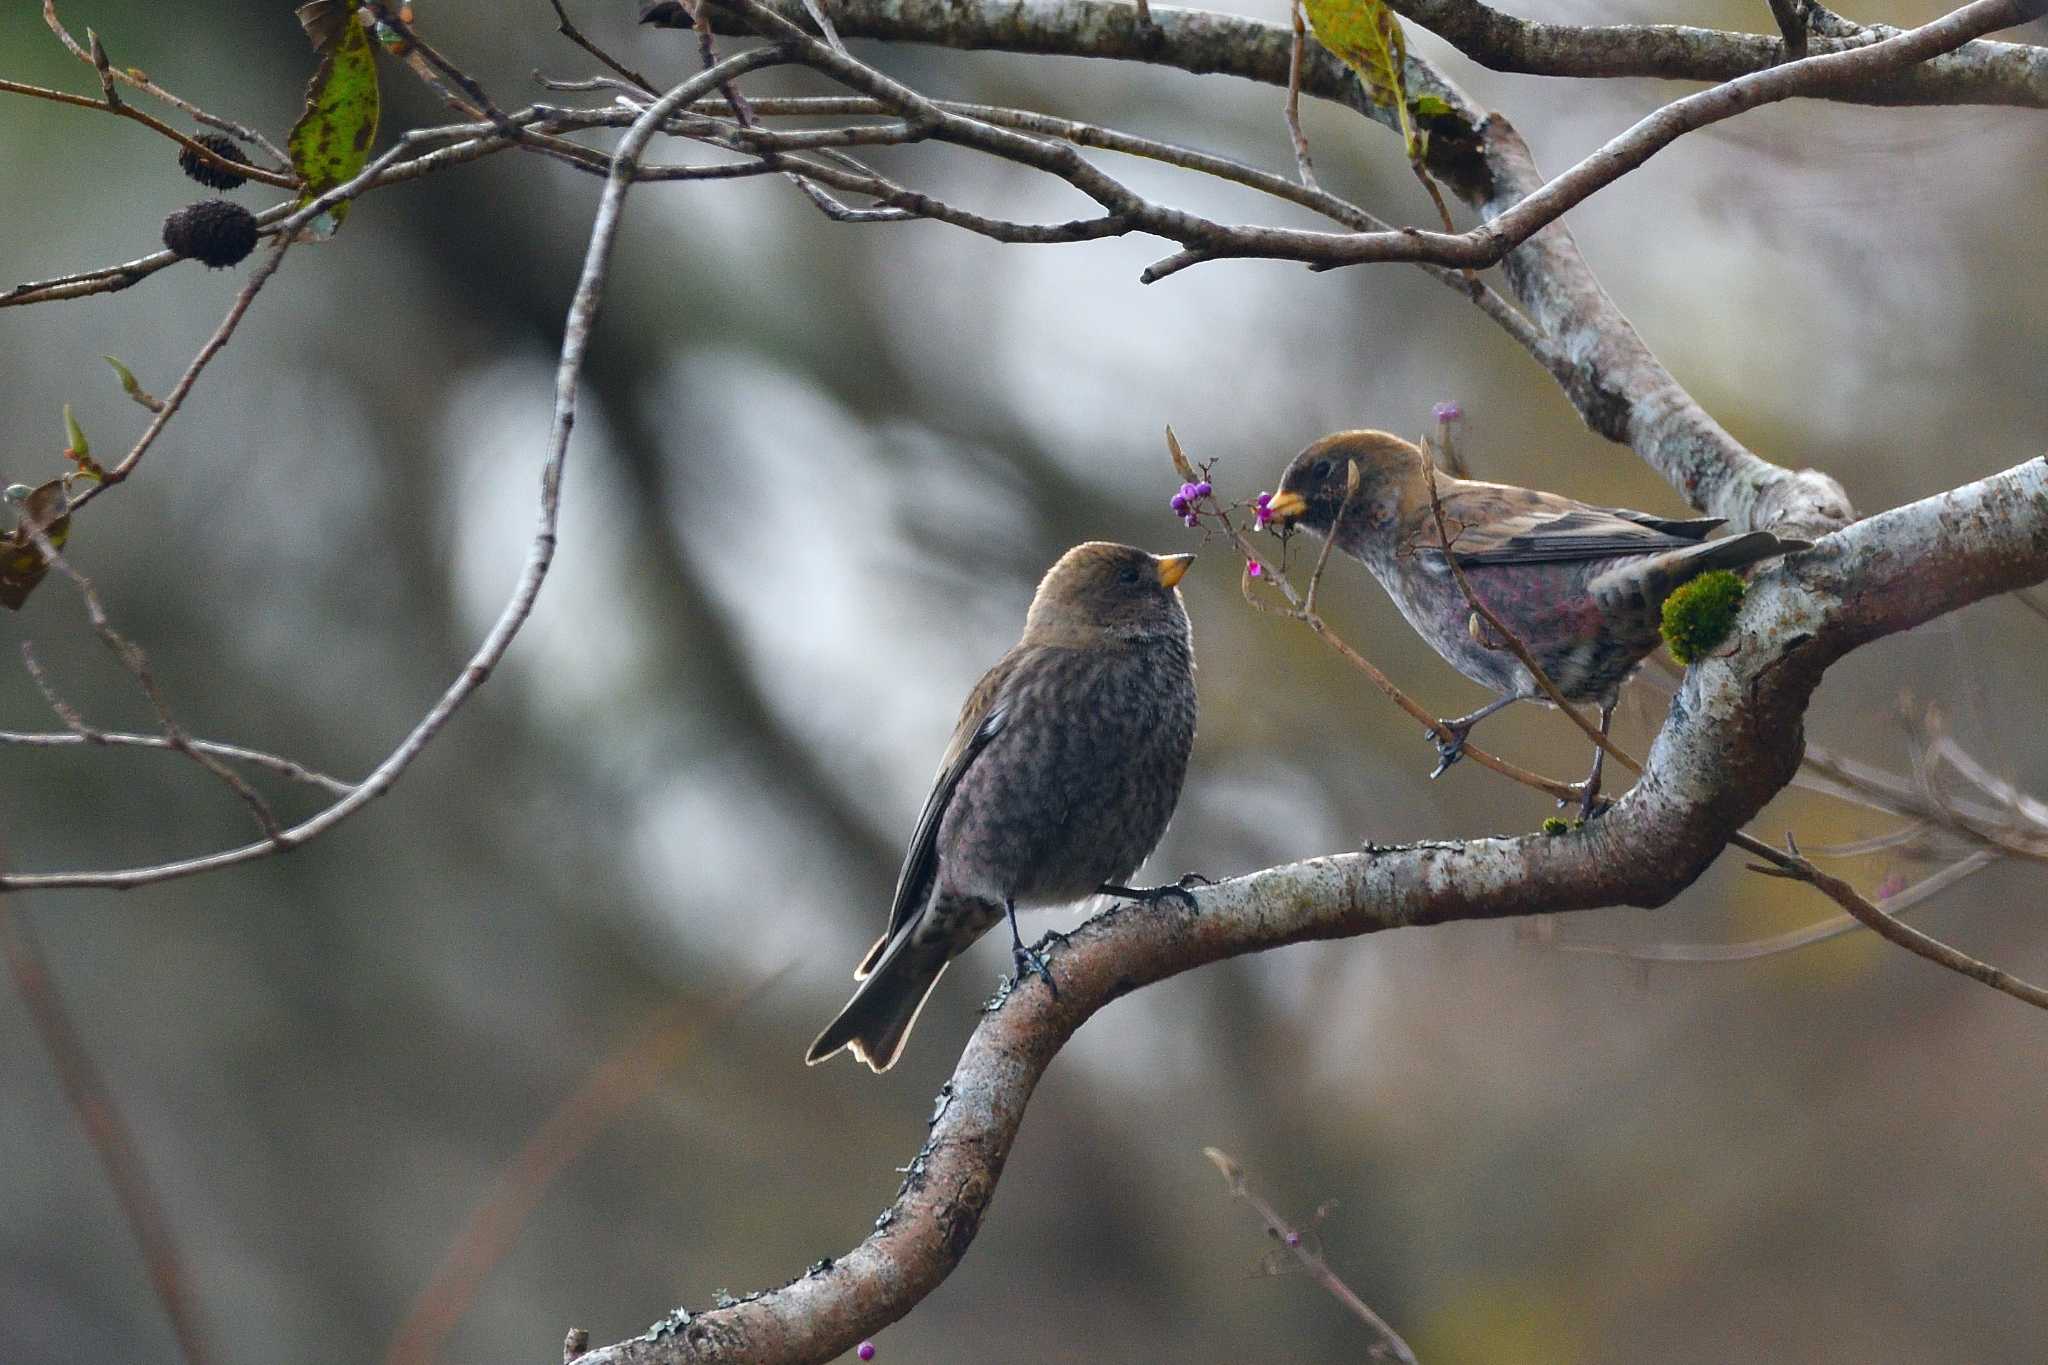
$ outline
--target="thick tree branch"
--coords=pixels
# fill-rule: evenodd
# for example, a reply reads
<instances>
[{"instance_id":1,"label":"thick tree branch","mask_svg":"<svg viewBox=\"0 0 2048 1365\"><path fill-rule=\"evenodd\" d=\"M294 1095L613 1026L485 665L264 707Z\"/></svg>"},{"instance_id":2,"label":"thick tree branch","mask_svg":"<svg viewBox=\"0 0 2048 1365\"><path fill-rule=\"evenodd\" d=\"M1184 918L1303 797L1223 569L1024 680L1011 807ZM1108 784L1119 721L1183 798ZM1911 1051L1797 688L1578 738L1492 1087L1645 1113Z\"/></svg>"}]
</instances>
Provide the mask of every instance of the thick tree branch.
<instances>
[{"instance_id":1,"label":"thick tree branch","mask_svg":"<svg viewBox=\"0 0 2048 1365\"><path fill-rule=\"evenodd\" d=\"M1469 58L1495 70L1527 74L1597 78L1648 77L1722 82L1769 68L1786 58L1786 44L1777 36L1676 25L1570 25L1522 19L1473 0L1389 0L1393 10L1447 40ZM1846 102L1888 105L1979 104L2048 108L2048 48L2025 44L1977 40L1910 70L1845 84L1819 96ZM1846 51L1899 32L1891 27L1853 27L1847 35L1825 36L1817 26L1805 33L1806 52Z\"/></svg>"},{"instance_id":2,"label":"thick tree branch","mask_svg":"<svg viewBox=\"0 0 2048 1365\"><path fill-rule=\"evenodd\" d=\"M1274 868L1197 891L1198 907L1119 904L1086 922L1063 945L1040 945L1058 958L1059 996L1034 987L1002 993L991 1005L939 1099L930 1134L873 1233L845 1257L821 1264L789 1284L701 1314L674 1313L646 1335L580 1358L589 1365L675 1365L716 1361L807 1362L826 1361L905 1313L944 1280L968 1249L987 1211L1033 1088L1065 1041L1101 1007L1139 987L1221 959L1292 943L1458 920L1508 918L1619 904L1660 906L1687 887L1798 767L1804 711L1826 668L1857 646L1989 596L2048 579L2048 460L2035 459L1995 477L1867 519L1828 537L1813 550L1759 576L1738 623L1738 647L1689 671L1636 787L1604 817L1578 833L1375 848Z\"/></svg>"}]
</instances>

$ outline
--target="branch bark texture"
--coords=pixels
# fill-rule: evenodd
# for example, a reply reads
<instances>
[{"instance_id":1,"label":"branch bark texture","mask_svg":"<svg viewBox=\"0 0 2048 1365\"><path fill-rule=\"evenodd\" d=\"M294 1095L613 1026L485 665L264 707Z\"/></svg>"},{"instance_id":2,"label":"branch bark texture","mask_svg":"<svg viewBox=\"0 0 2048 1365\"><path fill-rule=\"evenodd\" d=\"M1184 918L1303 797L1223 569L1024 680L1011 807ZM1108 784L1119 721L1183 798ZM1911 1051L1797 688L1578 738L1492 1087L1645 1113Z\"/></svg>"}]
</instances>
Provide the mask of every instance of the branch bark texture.
<instances>
[{"instance_id":1,"label":"branch bark texture","mask_svg":"<svg viewBox=\"0 0 2048 1365\"><path fill-rule=\"evenodd\" d=\"M1646 77L1719 82L1767 69L1793 55L1779 36L1678 25L1571 25L1523 19L1474 0L1390 0L1392 9L1456 46L1465 56L1492 69L1513 73L1590 78ZM1880 105L1977 104L2048 108L2048 47L1978 39L1912 69L1843 86L1827 95L1832 100ZM1899 32L1895 28L1841 25L1847 31L1827 37L1817 28L1805 33L1806 52L1849 51Z\"/></svg>"}]
</instances>

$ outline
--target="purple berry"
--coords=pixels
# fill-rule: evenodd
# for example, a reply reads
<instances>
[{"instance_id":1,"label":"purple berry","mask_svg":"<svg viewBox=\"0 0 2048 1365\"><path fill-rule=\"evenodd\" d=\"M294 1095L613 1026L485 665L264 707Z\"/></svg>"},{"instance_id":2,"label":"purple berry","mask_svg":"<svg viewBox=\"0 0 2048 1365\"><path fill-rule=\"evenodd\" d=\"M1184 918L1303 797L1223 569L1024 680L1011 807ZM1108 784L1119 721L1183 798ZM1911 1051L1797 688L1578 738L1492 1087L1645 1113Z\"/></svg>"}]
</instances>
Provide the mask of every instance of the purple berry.
<instances>
[{"instance_id":1,"label":"purple berry","mask_svg":"<svg viewBox=\"0 0 2048 1365\"><path fill-rule=\"evenodd\" d=\"M863 1361L869 1361L873 1359L877 1350L871 1341L864 1341L858 1345L856 1353L859 1359Z\"/></svg>"},{"instance_id":2,"label":"purple berry","mask_svg":"<svg viewBox=\"0 0 2048 1365\"><path fill-rule=\"evenodd\" d=\"M1291 1248L1300 1247L1302 1239L1298 1232L1291 1231L1286 1234L1285 1241L1286 1245Z\"/></svg>"},{"instance_id":3,"label":"purple berry","mask_svg":"<svg viewBox=\"0 0 2048 1365\"><path fill-rule=\"evenodd\" d=\"M1255 559L1247 562L1247 571L1250 576L1254 578L1262 577L1263 571L1261 563Z\"/></svg>"},{"instance_id":4,"label":"purple berry","mask_svg":"<svg viewBox=\"0 0 2048 1365\"><path fill-rule=\"evenodd\" d=\"M1434 405L1433 414L1436 421L1440 423L1446 423L1458 421L1462 416L1461 406L1454 401L1442 401Z\"/></svg>"},{"instance_id":5,"label":"purple berry","mask_svg":"<svg viewBox=\"0 0 2048 1365\"><path fill-rule=\"evenodd\" d=\"M1177 515L1184 515L1188 512L1189 502L1183 494L1177 494L1170 500L1170 507Z\"/></svg>"},{"instance_id":6,"label":"purple berry","mask_svg":"<svg viewBox=\"0 0 2048 1365\"><path fill-rule=\"evenodd\" d=\"M1189 512L1182 517L1185 525L1190 528L1194 528L1199 526L1199 518L1196 514Z\"/></svg>"},{"instance_id":7,"label":"purple berry","mask_svg":"<svg viewBox=\"0 0 2048 1365\"><path fill-rule=\"evenodd\" d=\"M1196 500L1209 497L1213 492L1213 485L1209 482L1204 480L1194 485L1194 496Z\"/></svg>"}]
</instances>

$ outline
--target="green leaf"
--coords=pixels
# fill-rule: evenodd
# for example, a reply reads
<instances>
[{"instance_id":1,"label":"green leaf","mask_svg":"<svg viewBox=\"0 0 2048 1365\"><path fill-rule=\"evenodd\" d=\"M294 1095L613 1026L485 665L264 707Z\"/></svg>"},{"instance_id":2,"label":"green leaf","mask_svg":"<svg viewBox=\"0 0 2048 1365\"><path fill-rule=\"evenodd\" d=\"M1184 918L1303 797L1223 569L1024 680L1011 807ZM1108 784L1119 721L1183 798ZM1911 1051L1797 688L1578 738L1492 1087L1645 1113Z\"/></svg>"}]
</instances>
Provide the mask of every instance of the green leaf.
<instances>
[{"instance_id":1,"label":"green leaf","mask_svg":"<svg viewBox=\"0 0 2048 1365\"><path fill-rule=\"evenodd\" d=\"M304 185L301 205L356 176L367 163L379 120L379 90L372 43L362 26L354 21L347 8L326 0L319 0L300 9L299 17L323 55L321 65L308 86L305 112L289 134L289 156ZM331 236L345 216L350 204L343 201L307 227L308 234L316 238Z\"/></svg>"},{"instance_id":2,"label":"green leaf","mask_svg":"<svg viewBox=\"0 0 2048 1365\"><path fill-rule=\"evenodd\" d=\"M74 460L90 459L90 446L86 436L76 419L71 405L67 403L62 408L68 443L65 455Z\"/></svg>"},{"instance_id":3,"label":"green leaf","mask_svg":"<svg viewBox=\"0 0 2048 1365\"><path fill-rule=\"evenodd\" d=\"M162 401L141 388L134 374L123 362L111 355L102 355L103 359L114 369L126 394L151 412L160 412L163 407Z\"/></svg>"},{"instance_id":4,"label":"green leaf","mask_svg":"<svg viewBox=\"0 0 2048 1365\"><path fill-rule=\"evenodd\" d=\"M38 530L54 549L62 549L69 531L69 501L62 477L17 495L15 486L8 489L9 499L19 508L18 523L14 532L0 539L0 606L17 611L47 572L50 564L35 539Z\"/></svg>"},{"instance_id":5,"label":"green leaf","mask_svg":"<svg viewBox=\"0 0 2048 1365\"><path fill-rule=\"evenodd\" d=\"M1423 148L1409 114L1404 82L1405 40L1397 19L1383 0L1303 0L1303 5L1319 41L1357 73L1373 102L1392 111L1410 159L1419 161Z\"/></svg>"},{"instance_id":6,"label":"green leaf","mask_svg":"<svg viewBox=\"0 0 2048 1365\"><path fill-rule=\"evenodd\" d=\"M1435 95L1426 95L1416 97L1410 101L1410 109L1419 118L1430 119L1450 116L1455 112L1453 106L1447 101Z\"/></svg>"}]
</instances>

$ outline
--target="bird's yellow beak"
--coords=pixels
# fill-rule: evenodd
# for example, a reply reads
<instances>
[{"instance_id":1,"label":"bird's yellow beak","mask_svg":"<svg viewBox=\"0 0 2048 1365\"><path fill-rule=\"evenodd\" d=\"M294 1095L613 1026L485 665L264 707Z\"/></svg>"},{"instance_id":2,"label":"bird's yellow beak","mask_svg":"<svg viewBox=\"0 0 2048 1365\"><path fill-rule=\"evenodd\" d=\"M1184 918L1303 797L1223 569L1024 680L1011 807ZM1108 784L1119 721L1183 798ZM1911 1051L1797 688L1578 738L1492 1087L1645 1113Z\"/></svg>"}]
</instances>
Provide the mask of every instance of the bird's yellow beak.
<instances>
[{"instance_id":1,"label":"bird's yellow beak","mask_svg":"<svg viewBox=\"0 0 2048 1365\"><path fill-rule=\"evenodd\" d=\"M1157 564L1159 580L1163 588L1172 589L1181 581L1190 565L1194 562L1195 555L1186 553L1157 557Z\"/></svg>"},{"instance_id":2,"label":"bird's yellow beak","mask_svg":"<svg viewBox=\"0 0 2048 1365\"><path fill-rule=\"evenodd\" d=\"M1307 511L1307 502L1298 492L1282 491L1272 495L1268 502L1267 509L1273 523L1284 530Z\"/></svg>"}]
</instances>

